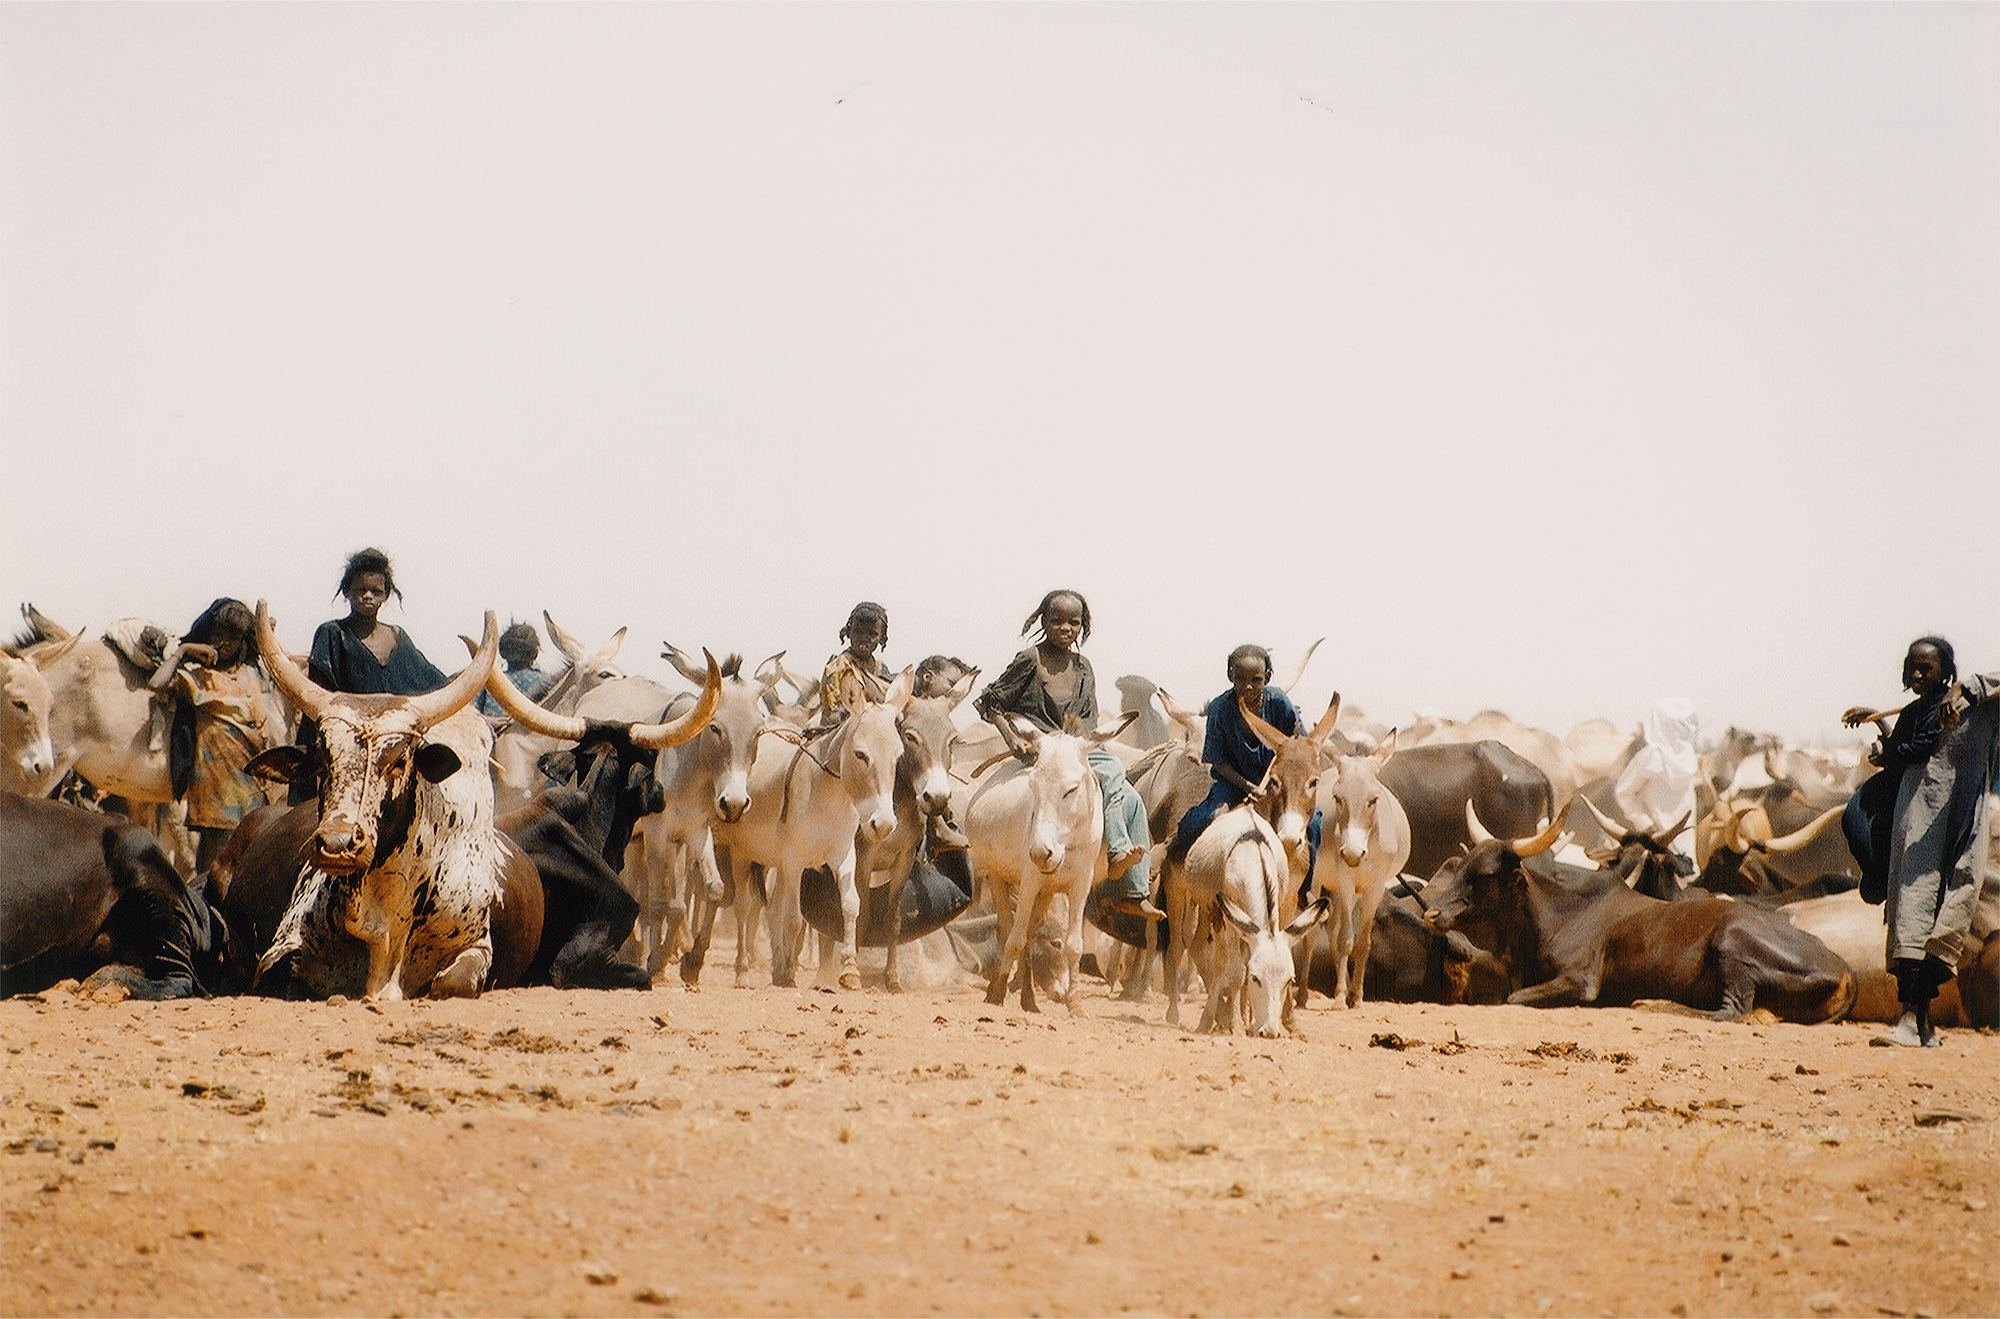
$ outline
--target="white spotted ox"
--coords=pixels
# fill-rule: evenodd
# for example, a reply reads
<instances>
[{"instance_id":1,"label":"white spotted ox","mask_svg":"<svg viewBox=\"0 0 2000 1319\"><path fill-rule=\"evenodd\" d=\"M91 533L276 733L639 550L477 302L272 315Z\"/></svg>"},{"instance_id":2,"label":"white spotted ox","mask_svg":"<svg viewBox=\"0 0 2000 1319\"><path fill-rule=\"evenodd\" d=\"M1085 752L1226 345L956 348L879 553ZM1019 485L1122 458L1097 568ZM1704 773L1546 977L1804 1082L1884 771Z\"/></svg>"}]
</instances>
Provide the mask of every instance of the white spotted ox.
<instances>
[{"instance_id":1,"label":"white spotted ox","mask_svg":"<svg viewBox=\"0 0 2000 1319\"><path fill-rule=\"evenodd\" d=\"M1022 1010L1038 1011L1034 979L1026 967L1029 944L1058 892L1068 897L1068 926L1063 935L1069 990L1065 997L1073 1013L1081 959L1085 902L1093 881L1105 875L1101 791L1086 758L1090 747L1106 741L1111 734L1044 733L1018 721L1016 727L1035 755L1032 766L1009 761L976 782L961 817L974 873L995 912L1001 953L988 986L987 1002L1001 1004L1018 971Z\"/></svg>"},{"instance_id":2,"label":"white spotted ox","mask_svg":"<svg viewBox=\"0 0 2000 1319\"><path fill-rule=\"evenodd\" d=\"M485 986L495 961L492 920L505 891L540 893L533 865L496 827L490 726L470 705L492 673L498 633L492 612L471 663L439 690L416 697L333 693L315 684L278 643L265 605L260 601L255 622L260 653L275 685L321 730L318 815L305 866L289 883L290 899L256 965L261 978L283 966L288 991L318 998L338 993L369 998L475 995ZM706 709L676 724L632 727L633 742L661 746L698 730ZM290 746L263 754L252 765L286 777L306 769L302 750ZM235 883L269 884L273 876L237 876ZM566 723L537 730L557 736L573 730Z\"/></svg>"}]
</instances>

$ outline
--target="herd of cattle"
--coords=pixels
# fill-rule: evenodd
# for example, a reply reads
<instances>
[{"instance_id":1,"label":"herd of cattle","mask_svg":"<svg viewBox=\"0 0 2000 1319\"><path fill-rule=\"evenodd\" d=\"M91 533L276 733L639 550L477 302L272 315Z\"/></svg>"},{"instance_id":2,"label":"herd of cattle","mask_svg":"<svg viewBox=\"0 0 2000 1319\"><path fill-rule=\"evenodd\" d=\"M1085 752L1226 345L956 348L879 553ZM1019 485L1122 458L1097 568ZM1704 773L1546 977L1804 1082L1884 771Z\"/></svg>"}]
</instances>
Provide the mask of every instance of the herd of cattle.
<instances>
[{"instance_id":1,"label":"herd of cattle","mask_svg":"<svg viewBox=\"0 0 2000 1319\"><path fill-rule=\"evenodd\" d=\"M885 701L817 730L815 686L773 658L746 675L741 659L664 654L697 691L679 692L616 667L623 631L592 654L548 620L569 665L539 701L526 698L495 668L495 618L447 687L419 697L353 696L319 688L258 607L256 640L263 668L287 710L320 730L311 748L275 745L251 762L277 799L298 778L305 801L253 810L203 874L177 821L148 675L111 645L42 620L0 659L0 994L32 992L71 978L156 998L243 992L306 998L471 995L495 987L647 988L669 968L697 986L720 911L734 911L737 984L755 976L761 931L772 985L795 985L811 929L823 985L860 989L859 948L885 948L887 989L903 989L899 948L945 936L987 976L989 1001L1069 1001L1092 969L1130 999L1164 987L1170 1023L1197 974L1207 998L1200 1029L1280 1034L1314 991L1348 1007L1366 1000L1619 1006L1659 998L1734 1020L1758 1010L1801 1023L1896 1016L1880 909L1863 904L1836 818L1863 771L1858 754L1803 751L1734 730L1703 754L1686 818L1629 822L1613 789L1641 744L1598 720L1561 739L1495 715L1388 730L1334 704L1311 731L1287 736L1252 719L1275 759L1251 804L1219 816L1183 861L1157 866L1164 921L1146 924L1107 909L1100 795L1085 755L1100 744L1124 759L1157 840L1208 790L1200 719L1142 680L1120 680L1129 713L1117 730L1020 731L1033 757L1017 758L962 704L979 675L942 656L896 678ZM1933 1014L1942 1025L2000 1026L2000 855L1994 855L1966 960ZM961 821L969 848L934 845L938 817ZM1317 808L1326 822L1317 858L1307 858L1306 822ZM496 720L471 705L484 690L507 712Z\"/></svg>"}]
</instances>

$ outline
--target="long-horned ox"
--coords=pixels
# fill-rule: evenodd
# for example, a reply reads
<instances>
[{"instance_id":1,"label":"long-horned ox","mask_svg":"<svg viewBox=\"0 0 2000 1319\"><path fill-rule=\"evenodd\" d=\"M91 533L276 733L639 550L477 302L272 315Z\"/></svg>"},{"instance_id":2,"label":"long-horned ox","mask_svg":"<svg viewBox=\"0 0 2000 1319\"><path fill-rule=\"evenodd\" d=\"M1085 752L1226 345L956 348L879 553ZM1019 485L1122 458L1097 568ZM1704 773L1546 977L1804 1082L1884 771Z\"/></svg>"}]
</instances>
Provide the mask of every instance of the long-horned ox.
<instances>
[{"instance_id":1,"label":"long-horned ox","mask_svg":"<svg viewBox=\"0 0 2000 1319\"><path fill-rule=\"evenodd\" d=\"M714 842L729 852L739 931L737 967L739 984L749 969L744 956L752 940L757 892L750 870L761 867L769 885L766 915L772 952L772 984L794 986L805 927L799 901L804 870L823 866L833 871L840 898L843 931L837 939L821 935L820 979L848 989L861 988L856 932L861 902L857 885L857 842L880 843L895 828L894 785L901 740L896 721L912 690L913 675L907 670L892 683L886 701L857 708L834 731L808 743L768 727L759 738L747 781L748 802L737 818L714 826Z\"/></svg>"},{"instance_id":2,"label":"long-horned ox","mask_svg":"<svg viewBox=\"0 0 2000 1319\"><path fill-rule=\"evenodd\" d=\"M561 628L545 610L543 618L549 635L568 662L536 701L537 706L556 715L579 714L579 702L595 688L625 676L613 662L628 630L621 626L597 651L585 653L579 640ZM537 734L517 721L496 733L493 759L497 807L503 815L526 804L545 785L540 763L543 756L559 748L561 740ZM496 693L494 700L506 709L503 698Z\"/></svg>"},{"instance_id":3,"label":"long-horned ox","mask_svg":"<svg viewBox=\"0 0 2000 1319\"><path fill-rule=\"evenodd\" d=\"M1101 791L1086 758L1089 748L1109 740L1111 732L1095 731L1085 735L1041 731L1017 719L1015 726L1035 757L1031 765L1008 761L977 780L961 817L969 841L973 871L997 917L997 932L1002 950L988 986L987 1002L1001 1004L1018 973L1022 1009L1036 1013L1035 981L1025 961L1029 943L1059 893L1068 899L1064 945L1068 971L1067 1004L1075 1013L1085 905L1093 880L1105 875Z\"/></svg>"},{"instance_id":4,"label":"long-horned ox","mask_svg":"<svg viewBox=\"0 0 2000 1319\"><path fill-rule=\"evenodd\" d=\"M440 690L415 697L333 693L314 683L278 643L265 603L259 601L256 626L259 651L274 683L320 729L318 817L307 856L271 941L258 958L260 977L287 963L291 989L318 997L341 993L371 998L477 995L494 969L493 913L506 887L506 869L530 864L496 827L489 726L469 705L491 675L499 634L491 611L473 661ZM293 746L264 754L252 766L289 777L306 769L304 752ZM680 724L632 728L631 737L665 745L690 731Z\"/></svg>"},{"instance_id":5,"label":"long-horned ox","mask_svg":"<svg viewBox=\"0 0 2000 1319\"><path fill-rule=\"evenodd\" d=\"M1537 1006L1630 1006L1641 999L1666 999L1707 1012L1716 1020L1740 1020L1756 1008L1782 1019L1807 1024L1844 1018L1855 1002L1856 984L1850 969L1831 950L1775 913L1720 899L1666 902L1634 892L1616 873L1554 878L1526 868L1524 860L1552 846L1563 823L1560 813L1535 838L1512 841L1485 838L1445 866L1424 890L1426 924L1435 931L1460 933L1478 953L1502 965L1514 985L1508 1003ZM1476 816L1467 827L1478 832Z\"/></svg>"},{"instance_id":6,"label":"long-horned ox","mask_svg":"<svg viewBox=\"0 0 2000 1319\"><path fill-rule=\"evenodd\" d=\"M587 897L586 916L623 942L656 897L645 882L652 874L643 828L655 814L629 798L658 797L657 766L680 756L693 741L707 742L724 710L727 687L722 666L704 651L705 671L688 664L690 675L702 684L698 695L672 694L646 679L613 676L584 694L573 713L559 714L526 697L496 672L487 687L517 726L556 745L575 744L580 755L588 750L596 766L577 786L541 792L532 804L502 818L502 826L535 856L547 890L552 880ZM650 954L661 928L656 909L639 934ZM648 985L661 968L661 955L647 956L643 976ZM554 807L562 823L533 815L536 807ZM580 842L593 856L569 855ZM620 697L619 687L643 688ZM535 828L533 837L521 832L526 825ZM589 947L591 957L604 950Z\"/></svg>"}]
</instances>

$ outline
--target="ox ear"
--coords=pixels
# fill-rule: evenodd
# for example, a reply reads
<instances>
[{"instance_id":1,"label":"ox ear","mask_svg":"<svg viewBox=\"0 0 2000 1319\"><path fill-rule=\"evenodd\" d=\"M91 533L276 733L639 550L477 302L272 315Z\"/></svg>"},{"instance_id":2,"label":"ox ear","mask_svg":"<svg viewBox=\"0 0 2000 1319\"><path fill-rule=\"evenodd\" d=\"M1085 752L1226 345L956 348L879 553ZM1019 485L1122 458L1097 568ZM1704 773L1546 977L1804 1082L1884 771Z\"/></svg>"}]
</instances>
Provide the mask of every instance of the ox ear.
<instances>
[{"instance_id":1,"label":"ox ear","mask_svg":"<svg viewBox=\"0 0 2000 1319\"><path fill-rule=\"evenodd\" d=\"M244 772L259 778L287 783L291 782L303 772L308 760L307 753L298 746L287 745L269 749L254 756L244 767Z\"/></svg>"},{"instance_id":2,"label":"ox ear","mask_svg":"<svg viewBox=\"0 0 2000 1319\"><path fill-rule=\"evenodd\" d=\"M439 783L458 771L463 763L455 750L441 743L427 742L418 748L414 761L417 772L428 782Z\"/></svg>"},{"instance_id":3,"label":"ox ear","mask_svg":"<svg viewBox=\"0 0 2000 1319\"><path fill-rule=\"evenodd\" d=\"M1328 919L1330 912L1330 897L1323 893L1316 901L1303 910L1286 925L1283 933L1292 938L1300 938Z\"/></svg>"}]
</instances>

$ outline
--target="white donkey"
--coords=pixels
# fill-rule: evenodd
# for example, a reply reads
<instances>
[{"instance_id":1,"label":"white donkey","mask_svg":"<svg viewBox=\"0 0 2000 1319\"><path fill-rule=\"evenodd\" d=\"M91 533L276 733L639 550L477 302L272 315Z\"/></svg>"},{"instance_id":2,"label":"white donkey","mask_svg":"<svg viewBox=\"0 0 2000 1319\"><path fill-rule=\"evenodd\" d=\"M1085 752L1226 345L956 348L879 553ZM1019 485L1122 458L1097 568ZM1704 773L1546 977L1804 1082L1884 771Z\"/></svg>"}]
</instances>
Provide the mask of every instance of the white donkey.
<instances>
[{"instance_id":1,"label":"white donkey","mask_svg":"<svg viewBox=\"0 0 2000 1319\"><path fill-rule=\"evenodd\" d=\"M1315 870L1315 886L1333 900L1326 928L1335 975L1334 999L1336 1006L1353 1008L1363 1001L1366 970L1371 948L1374 921L1388 885L1408 863L1412 842L1409 821L1397 797L1380 781L1380 770L1395 749L1396 737L1393 731L1372 754L1332 755L1333 773L1321 775L1318 792L1326 823ZM1316 938L1301 947L1297 1000L1302 1007L1306 1000L1305 961Z\"/></svg>"},{"instance_id":2,"label":"white donkey","mask_svg":"<svg viewBox=\"0 0 2000 1319\"><path fill-rule=\"evenodd\" d=\"M1289 1031L1294 942L1327 917L1329 902L1323 895L1286 924L1280 925L1283 897L1293 886L1290 863L1278 834L1256 809L1241 805L1216 817L1189 850L1184 870L1188 909L1196 912L1199 925L1192 940L1210 995L1198 1031L1231 1034L1240 1015L1249 1034L1272 1039Z\"/></svg>"},{"instance_id":3,"label":"white donkey","mask_svg":"<svg viewBox=\"0 0 2000 1319\"><path fill-rule=\"evenodd\" d=\"M820 982L826 984L836 971L841 988L861 988L855 937L861 902L856 882L856 839L879 844L895 829L894 784L902 742L896 721L912 690L913 674L907 669L895 679L883 704L859 707L830 734L805 744L768 728L758 740L748 782L749 806L736 821L715 824L714 843L729 853L738 917L738 983L747 971L746 950L753 941L756 890L750 868L762 867L769 885L767 920L772 950L772 984L794 986L805 928L799 905L803 871L822 865L833 870L840 896L843 934L837 941L821 935Z\"/></svg>"},{"instance_id":4,"label":"white donkey","mask_svg":"<svg viewBox=\"0 0 2000 1319\"><path fill-rule=\"evenodd\" d=\"M681 979L691 988L698 987L718 907L728 899L711 840L714 828L740 820L751 804L750 770L762 734L769 724L763 705L772 688L771 681L743 676L741 657L731 654L723 665L723 695L706 733L693 741L660 755L654 770L664 807L642 818L627 854L626 882L640 902L644 963L655 976L675 950L683 926L693 939L680 964ZM685 676L696 668L692 660L669 643L662 654ZM739 980L754 942L754 930L739 931L738 958Z\"/></svg>"},{"instance_id":5,"label":"white donkey","mask_svg":"<svg viewBox=\"0 0 2000 1319\"><path fill-rule=\"evenodd\" d=\"M53 785L56 757L50 730L53 693L37 662L0 652L0 790L25 795L40 795Z\"/></svg>"},{"instance_id":6,"label":"white donkey","mask_svg":"<svg viewBox=\"0 0 2000 1319\"><path fill-rule=\"evenodd\" d=\"M983 893L996 914L1001 953L988 986L987 1002L1001 1004L1018 970L1022 1009L1039 1012L1026 960L1029 943L1058 893L1068 897L1068 919L1063 940L1070 989L1064 999L1075 1012L1085 903L1093 882L1106 876L1100 787L1087 761L1088 749L1109 739L1111 731L1078 735L1042 732L1017 719L1015 726L1035 754L1032 766L1010 761L978 780L963 813L963 827L970 841L971 863Z\"/></svg>"}]
</instances>

